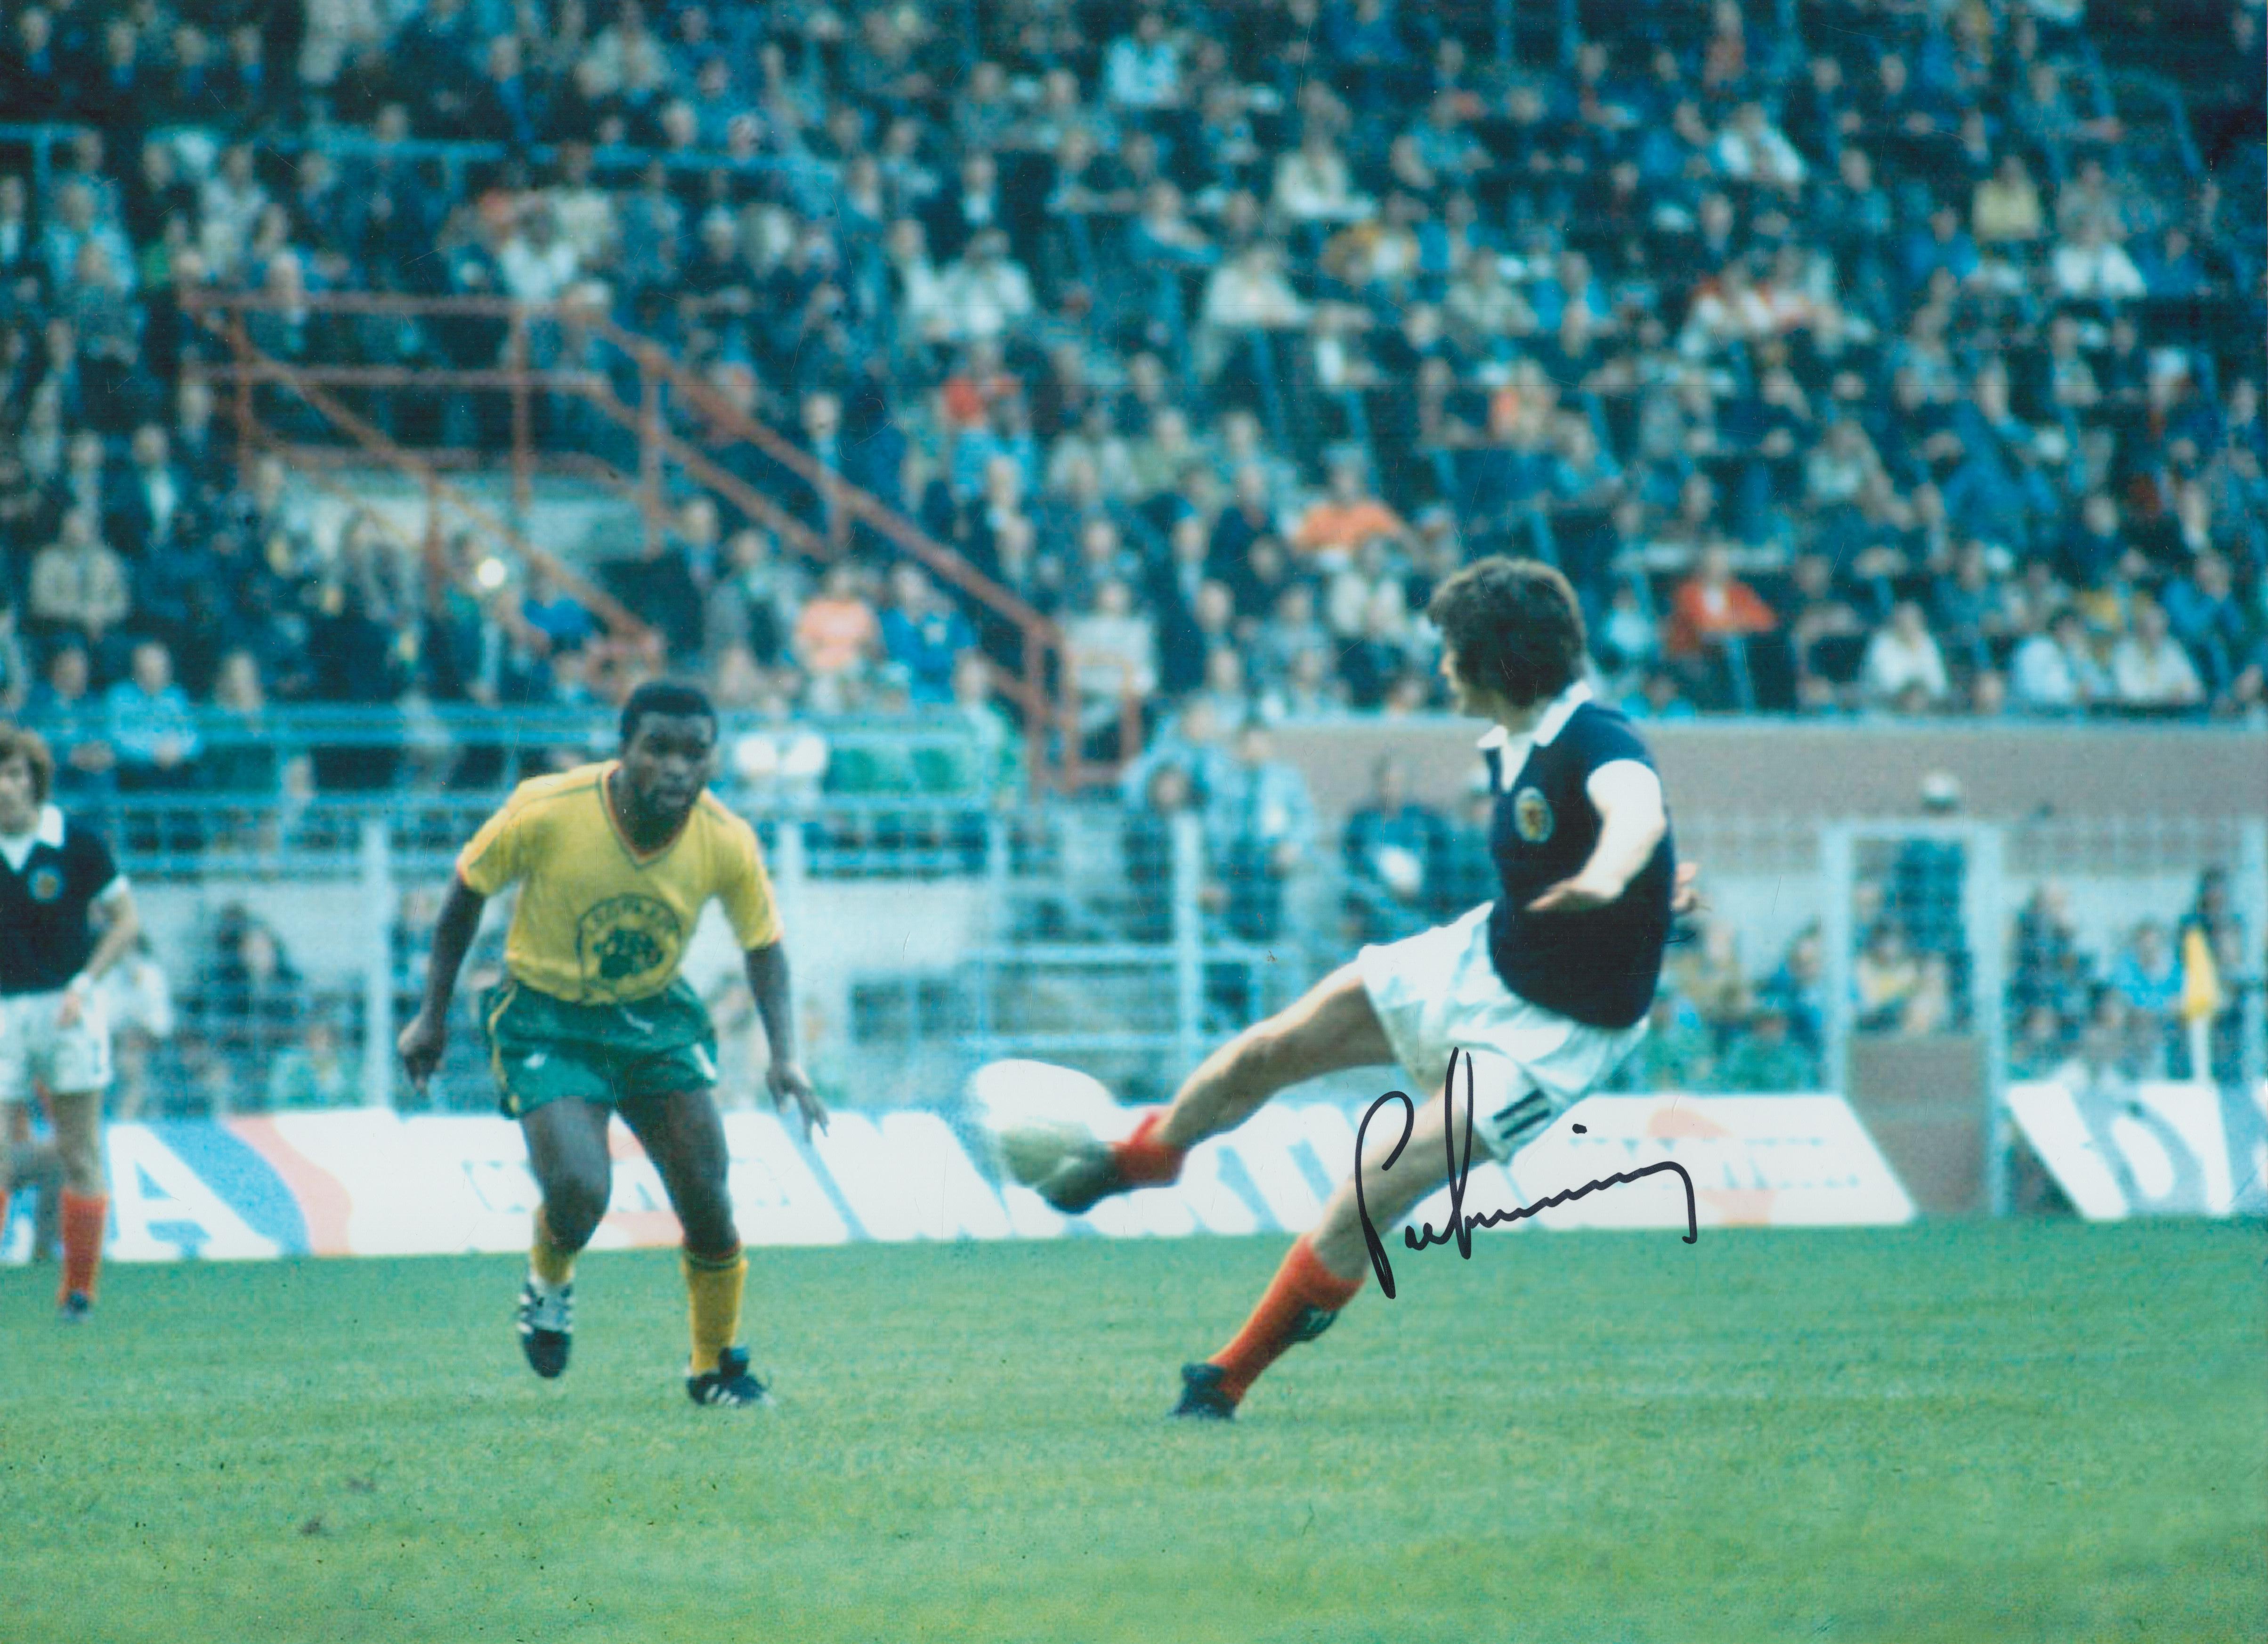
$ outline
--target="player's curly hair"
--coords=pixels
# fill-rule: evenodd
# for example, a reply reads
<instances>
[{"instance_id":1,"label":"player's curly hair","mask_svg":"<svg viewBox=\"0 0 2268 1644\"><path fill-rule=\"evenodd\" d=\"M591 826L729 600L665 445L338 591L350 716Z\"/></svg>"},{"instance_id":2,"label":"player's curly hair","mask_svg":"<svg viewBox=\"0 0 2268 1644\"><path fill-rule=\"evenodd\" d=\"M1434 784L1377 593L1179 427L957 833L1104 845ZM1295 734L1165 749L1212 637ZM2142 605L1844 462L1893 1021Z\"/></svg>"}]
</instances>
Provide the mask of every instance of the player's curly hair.
<instances>
[{"instance_id":1,"label":"player's curly hair","mask_svg":"<svg viewBox=\"0 0 2268 1644\"><path fill-rule=\"evenodd\" d=\"M1543 562L1496 556L1474 562L1451 576L1432 593L1426 613L1456 657L1457 670L1467 684L1498 691L1516 705L1528 706L1554 697L1581 676L1587 653L1587 635L1580 602L1564 574Z\"/></svg>"},{"instance_id":2,"label":"player's curly hair","mask_svg":"<svg viewBox=\"0 0 2268 1644\"><path fill-rule=\"evenodd\" d=\"M54 756L48 742L39 734L24 727L0 722L0 765L19 756L26 761L31 771L33 803L45 805L52 791L55 766Z\"/></svg>"},{"instance_id":3,"label":"player's curly hair","mask_svg":"<svg viewBox=\"0 0 2268 1644\"><path fill-rule=\"evenodd\" d=\"M625 749L633 740L641 723L649 715L703 719L708 719L713 737L718 728L718 716L711 698L701 689L680 682L648 681L635 688L622 707L619 727L621 741Z\"/></svg>"}]
</instances>

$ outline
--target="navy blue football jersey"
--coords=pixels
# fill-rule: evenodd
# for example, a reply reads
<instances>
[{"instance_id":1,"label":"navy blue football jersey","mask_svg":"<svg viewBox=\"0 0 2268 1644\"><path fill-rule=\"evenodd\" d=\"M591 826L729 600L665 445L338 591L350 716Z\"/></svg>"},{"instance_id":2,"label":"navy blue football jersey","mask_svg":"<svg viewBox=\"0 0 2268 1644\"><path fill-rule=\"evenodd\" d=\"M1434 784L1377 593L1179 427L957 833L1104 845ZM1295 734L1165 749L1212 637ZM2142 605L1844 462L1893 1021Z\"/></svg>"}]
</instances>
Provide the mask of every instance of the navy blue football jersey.
<instances>
[{"instance_id":1,"label":"navy blue football jersey","mask_svg":"<svg viewBox=\"0 0 2268 1644\"><path fill-rule=\"evenodd\" d=\"M52 806L47 806L19 866L11 854L0 855L0 996L61 991L84 968L96 944L90 910L119 880L115 864L100 837Z\"/></svg>"},{"instance_id":2,"label":"navy blue football jersey","mask_svg":"<svg viewBox=\"0 0 2268 1644\"><path fill-rule=\"evenodd\" d=\"M1525 910L1544 889L1578 873L1599 843L1601 818L1587 791L1590 776L1604 765L1627 760L1653 768L1650 753L1624 715L1590 701L1586 691L1568 713L1548 712L1538 729L1554 729L1550 740L1533 741L1517 771L1507 770L1507 748L1487 748L1496 799L1490 844L1501 888L1490 918L1491 956L1499 977L1518 996L1589 1025L1615 1028L1630 1027L1646 1015L1655 994L1670 926L1675 849L1668 830L1617 901L1598 910L1530 914Z\"/></svg>"}]
</instances>

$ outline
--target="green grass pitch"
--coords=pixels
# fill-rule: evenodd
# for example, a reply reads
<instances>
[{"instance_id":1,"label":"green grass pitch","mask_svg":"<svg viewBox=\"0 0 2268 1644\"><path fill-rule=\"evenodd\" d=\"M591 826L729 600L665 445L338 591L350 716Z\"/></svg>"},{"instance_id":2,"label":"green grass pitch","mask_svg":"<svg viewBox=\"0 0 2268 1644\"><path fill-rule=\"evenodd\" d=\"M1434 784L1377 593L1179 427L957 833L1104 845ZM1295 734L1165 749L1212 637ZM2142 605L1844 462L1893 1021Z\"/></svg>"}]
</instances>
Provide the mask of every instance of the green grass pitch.
<instances>
[{"instance_id":1,"label":"green grass pitch","mask_svg":"<svg viewBox=\"0 0 2268 1644\"><path fill-rule=\"evenodd\" d=\"M1278 1365L1232 1429L1166 1423L1178 1364L1225 1339L1275 1266L1281 1240L878 1248L754 1253L748 1322L781 1403L765 1413L696 1410L681 1393L682 1291L667 1252L592 1257L580 1275L575 1368L556 1385L526 1373L506 1321L519 1265L500 1258L114 1268L95 1323L70 1331L49 1323L52 1269L0 1272L0 1639L14 1644L534 1640L1250 1644L1440 1640L1761 1644L1775 1640L2205 1640L2268 1638L2268 1363L2258 1227L2028 1225L1852 1232L1480 1235L1473 1259L1398 1253L1399 1301L1366 1290L1334 1333Z\"/></svg>"}]
</instances>

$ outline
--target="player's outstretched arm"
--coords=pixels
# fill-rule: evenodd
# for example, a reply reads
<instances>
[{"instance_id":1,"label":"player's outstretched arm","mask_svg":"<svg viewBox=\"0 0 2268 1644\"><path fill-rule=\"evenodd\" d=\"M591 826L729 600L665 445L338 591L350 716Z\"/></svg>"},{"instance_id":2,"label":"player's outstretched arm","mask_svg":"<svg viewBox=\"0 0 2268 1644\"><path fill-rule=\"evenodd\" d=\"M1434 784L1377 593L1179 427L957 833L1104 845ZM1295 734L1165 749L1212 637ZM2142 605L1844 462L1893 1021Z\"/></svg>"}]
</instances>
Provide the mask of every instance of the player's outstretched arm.
<instances>
[{"instance_id":1,"label":"player's outstretched arm","mask_svg":"<svg viewBox=\"0 0 2268 1644\"><path fill-rule=\"evenodd\" d=\"M419 1013L399 1036L398 1049L413 1085L423 1093L446 1048L447 1013L461 966L479 928L487 899L466 885L461 878L454 878L434 929L425 992Z\"/></svg>"},{"instance_id":2,"label":"player's outstretched arm","mask_svg":"<svg viewBox=\"0 0 2268 1644\"><path fill-rule=\"evenodd\" d=\"M1634 760L1616 760L1594 770L1585 788L1601 817L1600 837L1590 858L1575 875L1547 888L1528 907L1530 912L1582 911L1606 906L1616 900L1643 867L1667 831L1666 807L1659 778L1652 770Z\"/></svg>"},{"instance_id":3,"label":"player's outstretched arm","mask_svg":"<svg viewBox=\"0 0 2268 1644\"><path fill-rule=\"evenodd\" d=\"M827 1129L827 1112L798 1061L789 966L784 942L777 941L745 951L746 976L765 1032L770 1058L765 1083L777 1109L785 1115L792 1098L807 1135Z\"/></svg>"}]
</instances>

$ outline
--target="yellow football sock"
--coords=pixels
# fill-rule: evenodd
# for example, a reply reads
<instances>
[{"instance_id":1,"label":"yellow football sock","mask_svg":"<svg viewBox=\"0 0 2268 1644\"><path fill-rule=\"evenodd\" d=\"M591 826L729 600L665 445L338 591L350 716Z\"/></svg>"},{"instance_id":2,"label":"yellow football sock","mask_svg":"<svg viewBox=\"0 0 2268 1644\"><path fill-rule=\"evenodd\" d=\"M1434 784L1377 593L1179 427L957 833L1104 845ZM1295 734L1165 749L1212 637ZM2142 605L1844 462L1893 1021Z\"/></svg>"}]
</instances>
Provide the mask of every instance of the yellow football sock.
<instances>
[{"instance_id":1,"label":"yellow football sock","mask_svg":"<svg viewBox=\"0 0 2268 1644\"><path fill-rule=\"evenodd\" d=\"M743 1251L738 1247L722 1256L702 1256L688 1249L681 1252L681 1264L688 1295L691 1344L690 1375L703 1375L718 1370L721 1351L733 1345L737 1335L747 1262Z\"/></svg>"},{"instance_id":2,"label":"yellow football sock","mask_svg":"<svg viewBox=\"0 0 2268 1644\"><path fill-rule=\"evenodd\" d=\"M571 1283L577 1254L562 1249L555 1242L543 1209L540 1205L534 1215L534 1235L530 1254L531 1271L544 1283L556 1288Z\"/></svg>"}]
</instances>

